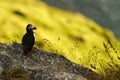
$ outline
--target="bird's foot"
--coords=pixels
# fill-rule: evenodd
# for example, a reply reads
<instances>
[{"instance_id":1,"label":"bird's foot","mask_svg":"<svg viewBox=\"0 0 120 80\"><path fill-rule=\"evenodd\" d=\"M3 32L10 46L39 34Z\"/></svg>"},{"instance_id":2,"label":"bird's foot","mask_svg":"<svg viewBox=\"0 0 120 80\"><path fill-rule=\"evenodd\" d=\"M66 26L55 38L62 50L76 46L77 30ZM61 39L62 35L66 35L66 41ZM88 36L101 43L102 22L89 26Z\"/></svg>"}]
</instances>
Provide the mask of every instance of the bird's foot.
<instances>
[{"instance_id":1,"label":"bird's foot","mask_svg":"<svg viewBox=\"0 0 120 80\"><path fill-rule=\"evenodd\" d=\"M28 52L28 55L32 55L34 52L32 50Z\"/></svg>"}]
</instances>

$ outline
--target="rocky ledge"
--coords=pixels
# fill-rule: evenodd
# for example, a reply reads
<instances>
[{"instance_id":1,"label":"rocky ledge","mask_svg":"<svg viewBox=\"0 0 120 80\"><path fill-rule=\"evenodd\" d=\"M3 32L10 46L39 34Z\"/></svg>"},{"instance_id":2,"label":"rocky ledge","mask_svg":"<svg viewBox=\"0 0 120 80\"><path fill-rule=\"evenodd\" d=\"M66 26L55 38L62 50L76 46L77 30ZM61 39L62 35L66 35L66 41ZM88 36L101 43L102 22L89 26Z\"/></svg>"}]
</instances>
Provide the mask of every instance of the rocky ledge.
<instances>
[{"instance_id":1,"label":"rocky ledge","mask_svg":"<svg viewBox=\"0 0 120 80\"><path fill-rule=\"evenodd\" d=\"M34 53L33 55L26 56L22 55L22 48L21 44L16 43L10 44L4 44L0 43L0 71L1 79L4 80L89 80L91 72L92 74L96 74L95 73L91 71L91 70L79 65L72 62L71 62L64 57L56 54L51 53L41 50L35 48L33 49ZM24 79L25 78L21 78L25 76L20 76L20 70L19 69L20 69L24 70L25 74L28 78ZM16 70L16 71L10 72L10 70L14 70L15 68ZM8 73L10 78L8 79L7 73ZM23 75L23 73L21 74ZM16 76L17 74L17 78Z\"/></svg>"}]
</instances>

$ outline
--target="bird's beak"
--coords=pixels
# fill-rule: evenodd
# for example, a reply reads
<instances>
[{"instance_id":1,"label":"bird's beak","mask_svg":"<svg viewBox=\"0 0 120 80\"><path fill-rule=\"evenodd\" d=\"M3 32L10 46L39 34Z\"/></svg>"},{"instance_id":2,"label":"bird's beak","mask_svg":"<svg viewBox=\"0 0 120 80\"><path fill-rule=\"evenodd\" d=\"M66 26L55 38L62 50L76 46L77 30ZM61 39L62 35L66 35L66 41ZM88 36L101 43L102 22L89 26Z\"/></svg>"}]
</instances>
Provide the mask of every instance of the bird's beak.
<instances>
[{"instance_id":1,"label":"bird's beak","mask_svg":"<svg viewBox=\"0 0 120 80\"><path fill-rule=\"evenodd\" d=\"M34 25L32 29L32 30L36 30L37 29Z\"/></svg>"}]
</instances>

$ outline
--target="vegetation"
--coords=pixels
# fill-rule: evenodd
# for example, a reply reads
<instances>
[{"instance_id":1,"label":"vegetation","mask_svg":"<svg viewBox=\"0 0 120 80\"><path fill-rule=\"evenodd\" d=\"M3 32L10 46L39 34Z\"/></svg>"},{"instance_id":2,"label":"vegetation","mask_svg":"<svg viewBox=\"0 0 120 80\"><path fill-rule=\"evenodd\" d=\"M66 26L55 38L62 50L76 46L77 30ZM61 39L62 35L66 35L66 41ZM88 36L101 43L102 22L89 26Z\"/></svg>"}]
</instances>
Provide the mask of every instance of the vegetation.
<instances>
[{"instance_id":1,"label":"vegetation","mask_svg":"<svg viewBox=\"0 0 120 80\"><path fill-rule=\"evenodd\" d=\"M1 79L4 80L31 80L25 73L23 69L21 68L17 68L13 69L8 69L4 70L1 76Z\"/></svg>"},{"instance_id":2,"label":"vegetation","mask_svg":"<svg viewBox=\"0 0 120 80\"><path fill-rule=\"evenodd\" d=\"M47 50L47 51L62 55L64 56L71 61L79 64L89 68L98 73L103 74L107 76L112 74L108 74L109 71L113 71L111 73L114 74L118 77L116 74L120 71L120 56L119 51L120 53L120 47L119 42L114 36L111 31L108 30L101 27L91 20L87 18L81 14L76 13L72 13L68 11L66 11L51 7L41 2L30 0L5 0L1 0L0 5L0 15L2 15L0 19L0 24L1 28L0 35L0 41L6 43L11 43L14 41L21 43L21 39L24 33L25 33L25 29L27 24L30 23L36 26L37 30L35 31L36 37L36 42L35 46L41 49ZM116 73L112 73L114 71Z\"/></svg>"}]
</instances>

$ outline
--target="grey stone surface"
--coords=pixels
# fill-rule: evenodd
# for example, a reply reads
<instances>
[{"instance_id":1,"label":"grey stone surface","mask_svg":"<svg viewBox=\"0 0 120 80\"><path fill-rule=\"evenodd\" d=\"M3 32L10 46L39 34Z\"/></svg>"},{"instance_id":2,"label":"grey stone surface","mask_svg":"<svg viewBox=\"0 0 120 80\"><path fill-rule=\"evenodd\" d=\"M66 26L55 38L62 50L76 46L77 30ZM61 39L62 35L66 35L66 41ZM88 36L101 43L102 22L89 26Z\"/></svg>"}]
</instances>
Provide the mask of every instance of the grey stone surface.
<instances>
[{"instance_id":1,"label":"grey stone surface","mask_svg":"<svg viewBox=\"0 0 120 80\"><path fill-rule=\"evenodd\" d=\"M26 56L22 55L22 46L20 44L14 43L12 45L8 44L4 44L0 43L0 75L5 69L12 68L23 68L28 76L29 76L34 80L88 80L88 74L89 76L88 72L90 72L91 73L92 71L88 69L77 64L71 62L62 56L52 53L51 53L41 50L35 48L33 49L34 53L33 55Z\"/></svg>"}]
</instances>

